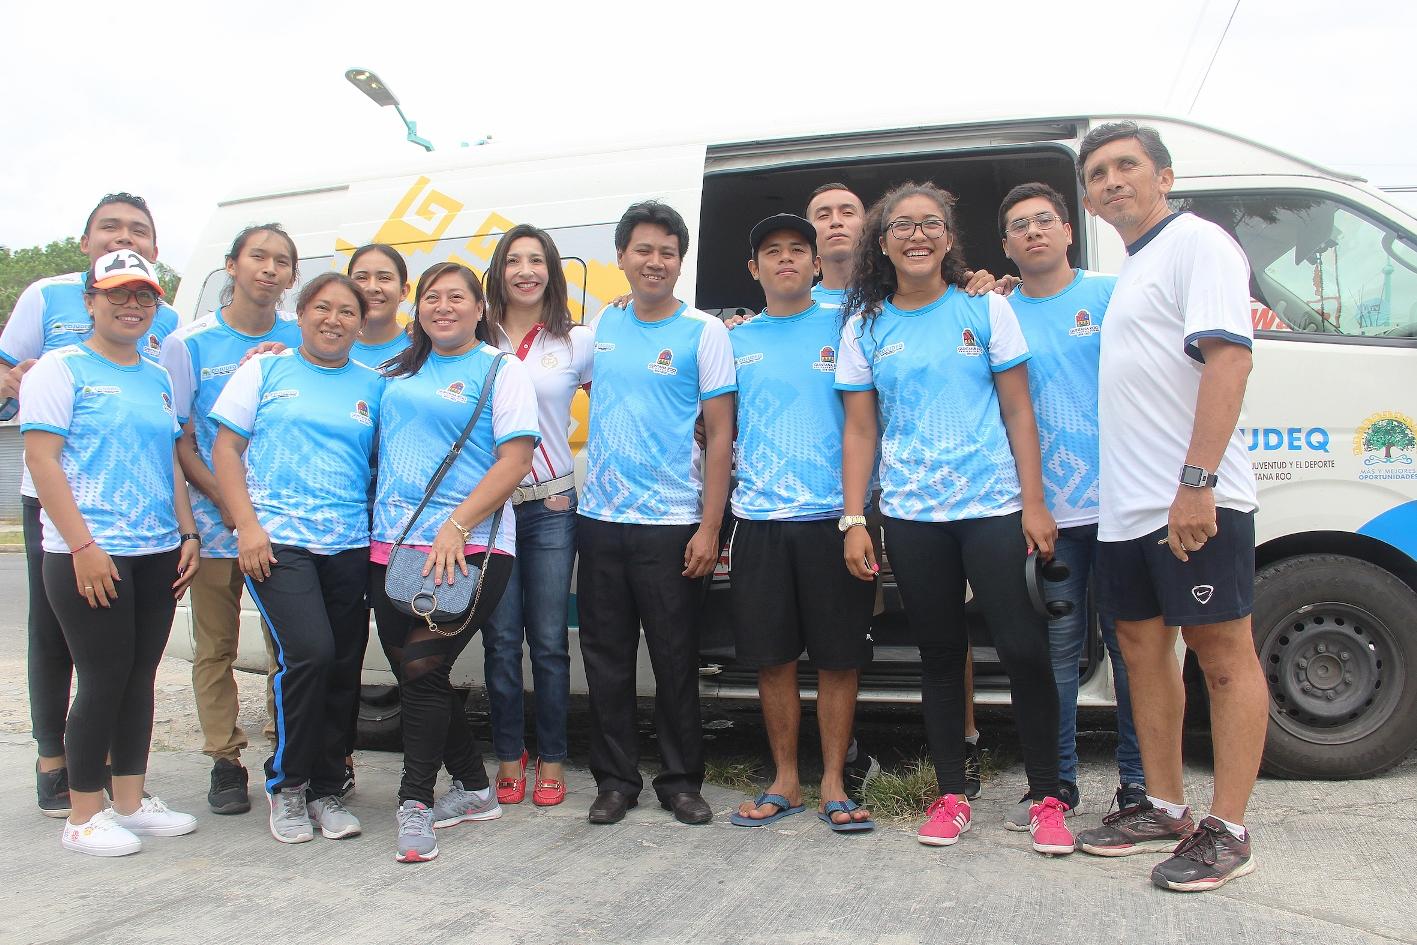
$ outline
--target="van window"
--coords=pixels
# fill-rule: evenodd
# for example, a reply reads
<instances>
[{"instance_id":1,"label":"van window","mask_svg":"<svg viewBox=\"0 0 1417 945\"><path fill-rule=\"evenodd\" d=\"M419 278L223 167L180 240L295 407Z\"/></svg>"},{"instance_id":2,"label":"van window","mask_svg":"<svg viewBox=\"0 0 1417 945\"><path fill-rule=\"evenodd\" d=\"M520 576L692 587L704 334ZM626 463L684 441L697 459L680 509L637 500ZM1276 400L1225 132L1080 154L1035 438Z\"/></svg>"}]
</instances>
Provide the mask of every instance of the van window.
<instances>
[{"instance_id":1,"label":"van window","mask_svg":"<svg viewBox=\"0 0 1417 945\"><path fill-rule=\"evenodd\" d=\"M1316 193L1286 192L1197 194L1180 197L1179 206L1215 223L1235 238L1250 259L1253 324L1257 331L1292 331L1374 337L1417 337L1417 242L1413 236L1350 206Z\"/></svg>"}]
</instances>

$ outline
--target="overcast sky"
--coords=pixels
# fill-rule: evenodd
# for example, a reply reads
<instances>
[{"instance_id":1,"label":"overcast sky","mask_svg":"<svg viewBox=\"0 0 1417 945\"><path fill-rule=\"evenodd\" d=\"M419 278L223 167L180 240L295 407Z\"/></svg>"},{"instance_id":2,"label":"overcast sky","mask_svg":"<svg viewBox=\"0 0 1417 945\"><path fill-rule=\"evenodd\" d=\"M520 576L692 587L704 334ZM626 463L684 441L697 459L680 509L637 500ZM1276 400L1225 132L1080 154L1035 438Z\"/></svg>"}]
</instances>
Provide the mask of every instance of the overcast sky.
<instances>
[{"instance_id":1,"label":"overcast sky","mask_svg":"<svg viewBox=\"0 0 1417 945\"><path fill-rule=\"evenodd\" d=\"M1 62L0 245L22 247L76 235L97 197L114 189L143 194L156 212L162 259L180 272L214 203L252 181L332 175L349 166L418 158L391 109L378 109L342 78L355 65L378 71L441 153L492 132L495 142L568 141L680 129L691 139L707 128L839 121L844 114L869 127L872 115L913 113L944 124L954 115L990 112L1003 116L1116 111L1175 114L1231 130L1385 185L1417 185L1417 138L1411 76L1417 5L1386 0L1241 0L1206 82L1200 82L1235 0L1185 0L1165 7L1128 0L953 0L928 4L832 2L781 4L751 0L453 4L450 0L318 3L151 2L144 4L7 2L0 9L0 31L8 41Z\"/></svg>"}]
</instances>

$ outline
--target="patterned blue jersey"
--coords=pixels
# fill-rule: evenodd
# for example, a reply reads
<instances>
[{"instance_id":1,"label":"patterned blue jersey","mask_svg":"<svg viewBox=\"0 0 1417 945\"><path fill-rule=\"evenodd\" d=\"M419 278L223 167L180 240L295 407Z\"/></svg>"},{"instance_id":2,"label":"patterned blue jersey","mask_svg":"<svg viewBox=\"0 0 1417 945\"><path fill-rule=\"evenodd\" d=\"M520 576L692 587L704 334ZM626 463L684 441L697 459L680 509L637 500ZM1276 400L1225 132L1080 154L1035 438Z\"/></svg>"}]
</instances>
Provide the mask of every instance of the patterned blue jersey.
<instances>
[{"instance_id":1,"label":"patterned blue jersey","mask_svg":"<svg viewBox=\"0 0 1417 945\"><path fill-rule=\"evenodd\" d=\"M736 485L730 502L734 514L745 519L805 519L834 518L842 512L841 439L844 417L841 395L834 389L837 347L841 329L836 314L814 302L803 312L785 318L762 314L730 331L737 385Z\"/></svg>"},{"instance_id":2,"label":"patterned blue jersey","mask_svg":"<svg viewBox=\"0 0 1417 945\"><path fill-rule=\"evenodd\" d=\"M398 538L417 507L432 476L471 417L497 349L484 343L459 356L443 356L433 352L417 375L388 378L379 410L381 426L372 538L390 544ZM540 440L534 387L524 364L514 356L503 358L493 382L493 392L459 456L406 539L407 544L428 546L457 506L469 496L495 462L497 447L520 436ZM516 522L508 499L494 547L509 554L515 554ZM472 526L469 544L487 546L491 517Z\"/></svg>"},{"instance_id":3,"label":"patterned blue jersey","mask_svg":"<svg viewBox=\"0 0 1417 945\"><path fill-rule=\"evenodd\" d=\"M846 294L846 289L828 289L819 283L812 288L811 293L812 299L826 312L840 324L840 317Z\"/></svg>"},{"instance_id":4,"label":"patterned blue jersey","mask_svg":"<svg viewBox=\"0 0 1417 945\"><path fill-rule=\"evenodd\" d=\"M246 335L231 328L222 318L222 310L218 309L179 329L163 343L161 360L172 377L175 404L181 424L192 418L200 458L209 468L218 425L210 416L212 408L244 356L256 345L269 341L279 342L292 349L302 342L294 313L278 312L272 329L261 336ZM234 534L222 524L216 504L199 490L191 488L191 502L205 558L237 558L237 544Z\"/></svg>"},{"instance_id":5,"label":"patterned blue jersey","mask_svg":"<svg viewBox=\"0 0 1417 945\"><path fill-rule=\"evenodd\" d=\"M381 374L353 360L338 369L309 363L296 348L281 353L252 359L236 371L217 400L209 417L250 441L245 454L247 488L259 520L273 543L294 545L323 555L369 545L369 490L380 402L385 381Z\"/></svg>"},{"instance_id":6,"label":"patterned blue jersey","mask_svg":"<svg viewBox=\"0 0 1417 945\"><path fill-rule=\"evenodd\" d=\"M0 337L0 358L12 365L40 356L44 353L84 341L92 333L92 321L84 302L87 272L76 272L36 281L26 288L17 301ZM162 341L178 327L179 319L175 310L160 302L148 332L138 343L139 354L157 363ZM35 496L28 469L22 469L21 491L23 495Z\"/></svg>"},{"instance_id":7,"label":"patterned blue jersey","mask_svg":"<svg viewBox=\"0 0 1417 945\"><path fill-rule=\"evenodd\" d=\"M146 555L172 550L180 541L175 511L173 442L180 432L172 402L172 387L166 370L142 357L135 366L116 365L83 345L72 345L44 354L23 379L20 414L21 431L42 430L65 437L59 461L77 505L99 547L114 556ZM46 512L41 511L43 549L48 552L66 553L70 550Z\"/></svg>"},{"instance_id":8,"label":"patterned blue jersey","mask_svg":"<svg viewBox=\"0 0 1417 945\"><path fill-rule=\"evenodd\" d=\"M1033 357L1029 370L1030 390L1041 441L1043 482L1047 504L1060 527L1094 524L1099 518L1098 375L1102 321L1117 277L1078 270L1073 281L1062 292L1047 298L1030 298L1016 288L1009 297Z\"/></svg>"},{"instance_id":9,"label":"patterned blue jersey","mask_svg":"<svg viewBox=\"0 0 1417 945\"><path fill-rule=\"evenodd\" d=\"M693 429L701 402L736 390L729 332L717 318L682 304L672 316L652 323L636 318L632 304L623 309L608 306L595 324L595 344L587 448L587 475L579 506L580 514L603 521L636 524L697 524L700 520L700 486L694 470L695 447Z\"/></svg>"},{"instance_id":10,"label":"patterned blue jersey","mask_svg":"<svg viewBox=\"0 0 1417 945\"><path fill-rule=\"evenodd\" d=\"M399 354L411 344L411 339L406 331L402 331L390 340L379 344L368 344L361 340L356 340L350 354L351 358L371 368L375 368Z\"/></svg>"},{"instance_id":11,"label":"patterned blue jersey","mask_svg":"<svg viewBox=\"0 0 1417 945\"><path fill-rule=\"evenodd\" d=\"M857 314L843 327L835 387L847 391L876 390L881 421L881 510L886 516L913 521L954 521L1007 514L1021 509L1019 478L1001 416L993 375L1029 360L1030 355L1011 306L995 293L973 298L951 285L940 299L920 309L905 311L887 301L881 314L868 325Z\"/></svg>"}]
</instances>

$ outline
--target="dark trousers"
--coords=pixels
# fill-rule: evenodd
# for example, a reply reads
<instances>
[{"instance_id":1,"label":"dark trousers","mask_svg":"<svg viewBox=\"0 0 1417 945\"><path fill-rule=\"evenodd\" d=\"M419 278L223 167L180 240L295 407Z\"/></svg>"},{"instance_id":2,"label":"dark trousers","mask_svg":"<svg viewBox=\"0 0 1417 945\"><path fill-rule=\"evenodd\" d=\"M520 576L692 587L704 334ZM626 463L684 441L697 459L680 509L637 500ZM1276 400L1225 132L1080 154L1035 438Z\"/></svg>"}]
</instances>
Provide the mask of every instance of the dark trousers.
<instances>
[{"instance_id":1,"label":"dark trousers","mask_svg":"<svg viewBox=\"0 0 1417 945\"><path fill-rule=\"evenodd\" d=\"M269 629L276 649L276 671L273 678L276 737L272 755L265 764L266 791L273 794L284 788L306 785L312 799L333 795L343 786L345 745L351 709L356 700L368 621L364 597L369 572L368 547L321 555L300 547L275 543L272 549L276 561L269 576L260 582L246 577L246 587Z\"/></svg>"},{"instance_id":2,"label":"dark trousers","mask_svg":"<svg viewBox=\"0 0 1417 945\"><path fill-rule=\"evenodd\" d=\"M1058 795L1058 701L1050 654L1046 620L1032 609L1023 576L1027 549L1021 529L1021 512L1008 515L944 523L884 519L886 545L908 621L917 638L922 664L922 703L927 738L941 793L964 793L964 669L969 645L964 604L965 580L983 612L1000 659L1010 679L1014 719L1023 752L1030 796L1036 799Z\"/></svg>"},{"instance_id":3,"label":"dark trousers","mask_svg":"<svg viewBox=\"0 0 1417 945\"><path fill-rule=\"evenodd\" d=\"M46 594L43 575L44 554L41 541L40 504L34 497L22 496L24 541L28 581L27 667L32 730L41 757L62 757L65 720L68 711L73 662L59 622Z\"/></svg>"},{"instance_id":4,"label":"dark trousers","mask_svg":"<svg viewBox=\"0 0 1417 945\"><path fill-rule=\"evenodd\" d=\"M376 564L371 567L370 596L382 645L399 683L404 763L398 798L432 806L438 769L443 767L468 790L479 791L490 786L478 744L468 724L463 699L451 686L450 671L456 660L499 603L514 564L511 556L495 554L486 557L483 588L465 628L454 636L431 635L424 620L399 611L385 595L386 566ZM450 631L462 625L466 614L440 627ZM473 563L484 565L484 555L475 555Z\"/></svg>"},{"instance_id":5,"label":"dark trousers","mask_svg":"<svg viewBox=\"0 0 1417 945\"><path fill-rule=\"evenodd\" d=\"M168 640L176 604L171 585L177 579L178 549L153 555L111 558L120 575L110 607L91 608L77 590L71 554L46 554L42 566L46 593L74 659L77 681L75 697L64 727L63 744L71 789L82 792L102 791L106 782L106 758L110 757L113 776L145 775L154 714L154 676Z\"/></svg>"},{"instance_id":6,"label":"dark trousers","mask_svg":"<svg viewBox=\"0 0 1417 945\"><path fill-rule=\"evenodd\" d=\"M682 577L684 549L698 527L693 525L634 525L602 522L582 516L576 525L579 566L577 586L581 647L588 685L592 727L589 762L599 791L618 790L635 798L644 784L639 772L636 715L636 663L642 626L656 680L655 725L663 772L653 780L654 788L661 801L676 793L701 791L704 773L698 678L698 632L695 619L702 596L702 582Z\"/></svg>"}]
</instances>

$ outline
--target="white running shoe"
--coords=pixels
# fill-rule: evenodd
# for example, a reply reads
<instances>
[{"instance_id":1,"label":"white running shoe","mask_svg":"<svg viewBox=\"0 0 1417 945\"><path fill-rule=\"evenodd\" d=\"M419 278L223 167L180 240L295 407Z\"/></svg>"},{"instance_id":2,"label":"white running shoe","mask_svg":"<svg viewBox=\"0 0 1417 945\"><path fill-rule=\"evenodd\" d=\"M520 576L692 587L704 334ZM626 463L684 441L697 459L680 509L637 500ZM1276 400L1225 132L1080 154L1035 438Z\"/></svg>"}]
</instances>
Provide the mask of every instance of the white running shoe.
<instances>
[{"instance_id":1,"label":"white running shoe","mask_svg":"<svg viewBox=\"0 0 1417 945\"><path fill-rule=\"evenodd\" d=\"M362 829L359 821L344 805L338 795L331 795L307 802L307 810L311 823L319 828L323 836L328 839L340 839L360 834Z\"/></svg>"},{"instance_id":2,"label":"white running shoe","mask_svg":"<svg viewBox=\"0 0 1417 945\"><path fill-rule=\"evenodd\" d=\"M143 846L140 838L116 822L116 815L110 810L106 809L97 813L85 823L76 825L66 821L60 842L64 848L95 856L111 857L122 856L139 852Z\"/></svg>"},{"instance_id":3,"label":"white running shoe","mask_svg":"<svg viewBox=\"0 0 1417 945\"><path fill-rule=\"evenodd\" d=\"M291 844L307 842L314 839L314 829L307 808L305 784L301 784L281 789L274 793L266 793L271 809L269 827L274 838L283 843Z\"/></svg>"},{"instance_id":4,"label":"white running shoe","mask_svg":"<svg viewBox=\"0 0 1417 945\"><path fill-rule=\"evenodd\" d=\"M158 797L151 796L143 798L138 810L129 815L122 815L114 811L116 823L135 835L144 836L162 836L166 837L186 835L194 831L197 825L197 820L193 815L170 810Z\"/></svg>"}]
</instances>

